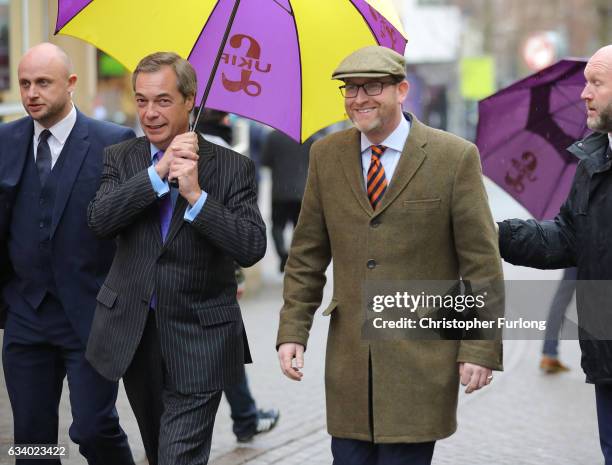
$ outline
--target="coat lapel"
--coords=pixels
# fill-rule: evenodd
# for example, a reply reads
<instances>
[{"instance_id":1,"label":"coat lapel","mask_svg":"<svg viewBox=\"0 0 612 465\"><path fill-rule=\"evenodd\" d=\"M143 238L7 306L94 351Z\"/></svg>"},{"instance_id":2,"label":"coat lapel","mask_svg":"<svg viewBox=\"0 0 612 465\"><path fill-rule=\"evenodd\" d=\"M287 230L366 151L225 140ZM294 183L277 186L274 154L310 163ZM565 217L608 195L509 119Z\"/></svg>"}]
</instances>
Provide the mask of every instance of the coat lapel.
<instances>
[{"instance_id":1,"label":"coat lapel","mask_svg":"<svg viewBox=\"0 0 612 465\"><path fill-rule=\"evenodd\" d=\"M65 160L61 173L61 178L58 184L53 214L52 216L51 235L52 238L65 209L69 197L82 165L89 152L90 144L88 140L88 130L87 125L82 114L78 111L76 122L66 142L62 151L61 157L69 157Z\"/></svg>"},{"instance_id":2,"label":"coat lapel","mask_svg":"<svg viewBox=\"0 0 612 465\"><path fill-rule=\"evenodd\" d=\"M212 144L206 141L200 136L198 136L199 153L198 170L198 179L200 187L210 195L215 190L213 174L215 169L212 161L215 156L215 151ZM174 208L168 234L164 243L165 248L176 236L185 222L184 217L185 212L188 205L187 201L179 194Z\"/></svg>"},{"instance_id":3,"label":"coat lapel","mask_svg":"<svg viewBox=\"0 0 612 465\"><path fill-rule=\"evenodd\" d=\"M389 187L387 191L384 195L379 206L375 212L376 216L384 211L400 194L404 190L416 173L426 157L426 152L424 149L427 141L426 137L425 126L417 120L414 116L410 115L411 125L410 131Z\"/></svg>"},{"instance_id":4,"label":"coat lapel","mask_svg":"<svg viewBox=\"0 0 612 465\"><path fill-rule=\"evenodd\" d=\"M342 144L337 152L337 155L348 183L358 202L368 215L372 214L373 210L366 194L362 168L360 144L360 133L355 129L350 131L346 144Z\"/></svg>"},{"instance_id":5,"label":"coat lapel","mask_svg":"<svg viewBox=\"0 0 612 465\"><path fill-rule=\"evenodd\" d=\"M137 145L135 145L133 153L125 155L130 158L130 167L131 171L127 177L128 179L138 173L149 168L152 162L152 156L150 146L150 141L145 137L140 137ZM149 228L150 234L161 248L162 245L161 232L159 213L159 209L156 202L148 213L150 215Z\"/></svg>"}]
</instances>

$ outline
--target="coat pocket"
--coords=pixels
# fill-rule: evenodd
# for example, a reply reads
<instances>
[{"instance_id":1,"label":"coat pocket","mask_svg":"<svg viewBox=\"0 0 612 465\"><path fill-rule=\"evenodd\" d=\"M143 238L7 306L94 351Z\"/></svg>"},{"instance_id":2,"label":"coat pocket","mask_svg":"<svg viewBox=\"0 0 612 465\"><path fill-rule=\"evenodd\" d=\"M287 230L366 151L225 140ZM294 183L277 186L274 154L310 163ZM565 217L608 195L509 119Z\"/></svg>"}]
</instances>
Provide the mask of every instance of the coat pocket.
<instances>
[{"instance_id":1,"label":"coat pocket","mask_svg":"<svg viewBox=\"0 0 612 465\"><path fill-rule=\"evenodd\" d=\"M436 198L432 199L412 200L404 200L404 208L408 210L416 211L429 210L436 210L440 208L441 198Z\"/></svg>"},{"instance_id":2,"label":"coat pocket","mask_svg":"<svg viewBox=\"0 0 612 465\"><path fill-rule=\"evenodd\" d=\"M221 306L205 308L196 311L199 321L202 326L212 326L230 322L239 321L241 317L240 307L229 305L227 306Z\"/></svg>"},{"instance_id":3,"label":"coat pocket","mask_svg":"<svg viewBox=\"0 0 612 465\"><path fill-rule=\"evenodd\" d=\"M113 308L118 296L117 292L116 292L103 284L100 289L99 293L97 295L96 300L101 304L109 308Z\"/></svg>"}]
</instances>

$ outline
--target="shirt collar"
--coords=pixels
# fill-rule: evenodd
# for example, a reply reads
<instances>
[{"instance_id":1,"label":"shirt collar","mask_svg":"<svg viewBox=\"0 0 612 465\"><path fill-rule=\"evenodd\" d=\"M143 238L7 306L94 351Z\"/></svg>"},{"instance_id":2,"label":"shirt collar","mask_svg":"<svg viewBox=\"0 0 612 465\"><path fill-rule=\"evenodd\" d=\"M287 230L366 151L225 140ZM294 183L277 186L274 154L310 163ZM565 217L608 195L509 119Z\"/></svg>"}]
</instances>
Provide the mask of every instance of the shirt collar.
<instances>
[{"instance_id":1,"label":"shirt collar","mask_svg":"<svg viewBox=\"0 0 612 465\"><path fill-rule=\"evenodd\" d=\"M36 141L38 141L40 135L45 129L49 129L53 137L55 137L61 144L63 146L70 134L77 120L77 114L76 109L72 103L72 108L68 115L50 128L43 127L38 121L34 120L34 136Z\"/></svg>"},{"instance_id":2,"label":"shirt collar","mask_svg":"<svg viewBox=\"0 0 612 465\"><path fill-rule=\"evenodd\" d=\"M410 131L410 122L402 115L401 121L392 133L379 145L383 145L388 148L395 150L401 154ZM369 149L370 146L375 145L361 132L361 149L362 153Z\"/></svg>"},{"instance_id":3,"label":"shirt collar","mask_svg":"<svg viewBox=\"0 0 612 465\"><path fill-rule=\"evenodd\" d=\"M160 151L154 144L150 143L150 147L151 159L152 160L156 153Z\"/></svg>"}]
</instances>

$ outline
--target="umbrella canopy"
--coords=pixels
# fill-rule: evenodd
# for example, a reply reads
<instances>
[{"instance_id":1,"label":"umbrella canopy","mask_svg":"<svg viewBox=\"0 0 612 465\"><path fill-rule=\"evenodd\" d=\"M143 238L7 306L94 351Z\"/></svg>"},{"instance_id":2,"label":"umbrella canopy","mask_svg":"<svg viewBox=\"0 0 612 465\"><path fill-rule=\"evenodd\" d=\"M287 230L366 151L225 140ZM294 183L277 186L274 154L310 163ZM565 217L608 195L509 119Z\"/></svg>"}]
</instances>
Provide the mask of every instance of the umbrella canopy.
<instances>
[{"instance_id":1,"label":"umbrella canopy","mask_svg":"<svg viewBox=\"0 0 612 465\"><path fill-rule=\"evenodd\" d=\"M585 60L564 59L510 86L479 102L479 118L476 142L482 157L483 172L518 201L537 219L549 219L555 216L569 192L578 160L565 150L575 141L588 135L585 106L579 97L585 85L584 70L586 64Z\"/></svg>"},{"instance_id":2,"label":"umbrella canopy","mask_svg":"<svg viewBox=\"0 0 612 465\"><path fill-rule=\"evenodd\" d=\"M238 114L268 124L301 142L320 129L345 118L342 98L338 90L338 83L331 80L331 73L343 58L360 47L377 44L389 47L403 54L406 42L397 13L388 0L241 0L234 19L231 15L237 0L182 0L176 3L165 0L58 0L57 32L82 39L96 46L132 70L144 55L159 51L174 51L191 62L198 74L198 96L202 95L211 72L228 23L232 25L205 107Z\"/></svg>"}]
</instances>

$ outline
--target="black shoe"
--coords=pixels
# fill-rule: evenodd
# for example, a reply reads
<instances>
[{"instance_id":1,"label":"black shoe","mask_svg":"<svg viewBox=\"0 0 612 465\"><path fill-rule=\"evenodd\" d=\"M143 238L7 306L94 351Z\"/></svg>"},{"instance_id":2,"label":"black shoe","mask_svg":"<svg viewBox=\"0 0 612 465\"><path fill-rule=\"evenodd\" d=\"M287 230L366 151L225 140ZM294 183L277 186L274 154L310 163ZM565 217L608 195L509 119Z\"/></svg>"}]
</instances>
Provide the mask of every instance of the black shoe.
<instances>
[{"instance_id":1,"label":"black shoe","mask_svg":"<svg viewBox=\"0 0 612 465\"><path fill-rule=\"evenodd\" d=\"M257 414L257 423L254 431L245 434L237 437L237 442L248 442L252 440L254 436L258 434L267 432L273 429L276 425L279 419L280 413L278 409L274 409L266 410L258 409Z\"/></svg>"}]
</instances>

